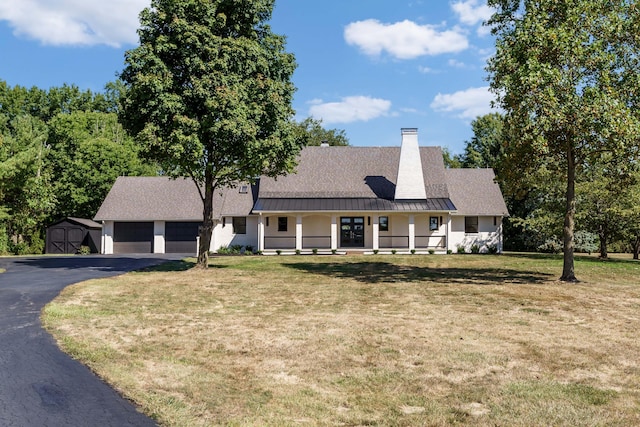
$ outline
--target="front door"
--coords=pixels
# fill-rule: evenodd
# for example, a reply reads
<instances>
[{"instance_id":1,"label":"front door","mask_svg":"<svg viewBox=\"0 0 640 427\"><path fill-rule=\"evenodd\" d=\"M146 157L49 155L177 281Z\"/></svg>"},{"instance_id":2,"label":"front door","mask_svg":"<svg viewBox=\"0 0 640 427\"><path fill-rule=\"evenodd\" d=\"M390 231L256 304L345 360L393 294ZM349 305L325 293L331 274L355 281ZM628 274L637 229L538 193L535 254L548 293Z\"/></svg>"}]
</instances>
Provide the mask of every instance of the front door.
<instances>
[{"instance_id":1,"label":"front door","mask_svg":"<svg viewBox=\"0 0 640 427\"><path fill-rule=\"evenodd\" d=\"M340 247L364 247L364 217L341 217L341 232Z\"/></svg>"}]
</instances>

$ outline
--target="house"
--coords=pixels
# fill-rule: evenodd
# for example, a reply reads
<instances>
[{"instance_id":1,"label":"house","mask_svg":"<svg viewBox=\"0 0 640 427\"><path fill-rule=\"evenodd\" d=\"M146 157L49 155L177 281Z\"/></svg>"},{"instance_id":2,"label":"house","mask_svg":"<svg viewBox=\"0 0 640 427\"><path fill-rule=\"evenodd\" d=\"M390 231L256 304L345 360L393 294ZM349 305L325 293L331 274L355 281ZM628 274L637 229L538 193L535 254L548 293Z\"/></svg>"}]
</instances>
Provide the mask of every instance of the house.
<instances>
[{"instance_id":1,"label":"house","mask_svg":"<svg viewBox=\"0 0 640 427\"><path fill-rule=\"evenodd\" d=\"M212 236L211 251L230 245L250 246L263 251L359 250L364 251L456 251L460 245L468 251L476 244L483 252L491 249L502 250L502 219L509 214L491 169L445 169L440 147L419 147L417 128L402 129L401 147L306 147L300 152L296 173L276 178L263 177L254 185L244 185L219 191L214 201L216 224ZM102 253L139 252L195 252L197 231L202 219L202 204L197 187L190 180L161 177L119 177L94 219L103 223Z\"/></svg>"}]
</instances>

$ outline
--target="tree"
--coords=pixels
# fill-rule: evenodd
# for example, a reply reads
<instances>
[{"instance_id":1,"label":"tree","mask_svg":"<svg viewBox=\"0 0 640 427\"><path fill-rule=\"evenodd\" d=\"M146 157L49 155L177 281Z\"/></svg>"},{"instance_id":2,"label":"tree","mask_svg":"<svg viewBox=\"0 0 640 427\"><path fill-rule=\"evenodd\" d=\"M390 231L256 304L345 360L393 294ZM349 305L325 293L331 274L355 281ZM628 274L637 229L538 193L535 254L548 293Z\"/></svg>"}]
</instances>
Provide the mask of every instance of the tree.
<instances>
[{"instance_id":1,"label":"tree","mask_svg":"<svg viewBox=\"0 0 640 427\"><path fill-rule=\"evenodd\" d=\"M576 186L577 198L577 205L580 210L577 214L578 223L583 229L596 233L599 240L599 250L601 258L608 258L608 246L612 241L621 239L628 225L626 221L626 214L633 205L633 191L639 183L637 173L630 169L630 164L620 164L614 159L599 160L595 159L592 163L584 167L582 175ZM624 159L619 159L624 163Z\"/></svg>"},{"instance_id":2,"label":"tree","mask_svg":"<svg viewBox=\"0 0 640 427\"><path fill-rule=\"evenodd\" d=\"M95 214L118 176L157 175L157 169L148 164L143 163L139 155L140 148L119 124L115 113L104 113L77 111L69 114L59 113L49 123L50 164L52 171L55 193L59 199L50 220L57 220L69 216L92 218Z\"/></svg>"},{"instance_id":3,"label":"tree","mask_svg":"<svg viewBox=\"0 0 640 427\"><path fill-rule=\"evenodd\" d=\"M140 14L140 46L127 52L121 78L127 87L120 115L123 124L144 146L146 156L158 162L166 173L172 177L187 176L192 178L199 190L203 204L203 223L200 234L198 265L206 269L212 232L215 222L213 211L213 195L217 190L246 181L251 182L261 175L277 176L292 170L301 145L295 137L291 104L294 88L291 79L295 66L294 56L284 51L285 37L274 34L266 23L271 17L274 0L152 0L151 5Z\"/></svg>"},{"instance_id":4,"label":"tree","mask_svg":"<svg viewBox=\"0 0 640 427\"><path fill-rule=\"evenodd\" d=\"M476 118L471 124L474 135L471 140L466 142L464 154L460 158L462 167L467 168L490 168L497 169L499 161L503 154L502 142L503 140L502 130L503 128L502 115L498 113L490 113Z\"/></svg>"},{"instance_id":5,"label":"tree","mask_svg":"<svg viewBox=\"0 0 640 427\"><path fill-rule=\"evenodd\" d=\"M462 166L461 159L461 155L453 155L448 147L441 147L443 157L443 161L446 168L461 168Z\"/></svg>"},{"instance_id":6,"label":"tree","mask_svg":"<svg viewBox=\"0 0 640 427\"><path fill-rule=\"evenodd\" d=\"M576 206L575 182L582 167L605 151L613 158L633 159L638 157L637 136L640 130L637 106L640 72L637 30L640 18L635 1L619 0L609 2L541 0L488 0L488 4L497 10L488 23L496 37L496 54L488 62L490 86L497 99L497 104L505 111L506 159L504 173L522 176L545 165L565 181L565 210L563 230L564 261L561 281L576 281L574 262L574 229Z\"/></svg>"},{"instance_id":7,"label":"tree","mask_svg":"<svg viewBox=\"0 0 640 427\"><path fill-rule=\"evenodd\" d=\"M320 146L322 142L326 142L331 146L349 146L349 141L344 130L333 129L327 130L322 125L322 120L317 120L309 117L302 121L303 122L296 123L296 129L300 134L300 138L305 142L307 146Z\"/></svg>"},{"instance_id":8,"label":"tree","mask_svg":"<svg viewBox=\"0 0 640 427\"><path fill-rule=\"evenodd\" d=\"M47 125L38 119L28 115L21 115L10 121L0 132L0 233L0 242L2 246L13 246L0 248L3 252L9 249L18 254L43 252L43 231L41 225L54 207L55 197L51 187L51 175L46 160L48 154L47 139Z\"/></svg>"}]
</instances>

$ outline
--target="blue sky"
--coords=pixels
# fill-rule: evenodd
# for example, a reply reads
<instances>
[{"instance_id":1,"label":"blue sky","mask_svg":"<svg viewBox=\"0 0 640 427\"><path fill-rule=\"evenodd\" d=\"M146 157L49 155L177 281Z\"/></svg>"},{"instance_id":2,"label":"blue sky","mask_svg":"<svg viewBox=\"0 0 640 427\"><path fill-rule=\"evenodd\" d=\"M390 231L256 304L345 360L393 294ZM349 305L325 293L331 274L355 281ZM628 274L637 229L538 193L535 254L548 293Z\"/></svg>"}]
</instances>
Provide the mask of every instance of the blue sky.
<instances>
[{"instance_id":1,"label":"blue sky","mask_svg":"<svg viewBox=\"0 0 640 427\"><path fill-rule=\"evenodd\" d=\"M273 31L287 36L287 50L295 54L298 66L293 80L297 88L294 105L299 121L309 116L322 120L326 128L344 129L352 145L365 146L399 145L401 127L418 127L420 145L441 145L458 154L472 135L470 123L477 116L491 112L484 64L494 51L494 39L481 24L491 13L483 0L276 0L271 26ZM0 78L10 85L35 86L45 89L66 83L100 92L107 82L114 80L123 67L123 52L137 45L138 12L150 4L148 0L0 0Z\"/></svg>"}]
</instances>

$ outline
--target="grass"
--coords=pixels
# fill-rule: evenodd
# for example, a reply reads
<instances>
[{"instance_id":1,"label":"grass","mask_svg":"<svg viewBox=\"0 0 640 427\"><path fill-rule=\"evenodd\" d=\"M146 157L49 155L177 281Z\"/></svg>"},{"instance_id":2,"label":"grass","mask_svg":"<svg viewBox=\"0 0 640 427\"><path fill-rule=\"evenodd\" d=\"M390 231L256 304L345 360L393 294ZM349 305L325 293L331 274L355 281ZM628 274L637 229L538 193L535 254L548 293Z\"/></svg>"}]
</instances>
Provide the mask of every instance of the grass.
<instances>
[{"instance_id":1,"label":"grass","mask_svg":"<svg viewBox=\"0 0 640 427\"><path fill-rule=\"evenodd\" d=\"M186 261L110 279L91 281L69 287L43 311L43 322L65 351L78 358L164 426L252 425L271 426L369 425L400 426L431 425L529 426L534 425L573 426L640 425L640 341L637 334L640 327L640 263L629 260L602 261L587 256L575 262L580 284L558 283L562 260L558 255L492 255L436 256L325 256L215 257L208 272L189 268L193 262Z\"/></svg>"}]
</instances>

